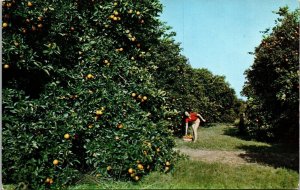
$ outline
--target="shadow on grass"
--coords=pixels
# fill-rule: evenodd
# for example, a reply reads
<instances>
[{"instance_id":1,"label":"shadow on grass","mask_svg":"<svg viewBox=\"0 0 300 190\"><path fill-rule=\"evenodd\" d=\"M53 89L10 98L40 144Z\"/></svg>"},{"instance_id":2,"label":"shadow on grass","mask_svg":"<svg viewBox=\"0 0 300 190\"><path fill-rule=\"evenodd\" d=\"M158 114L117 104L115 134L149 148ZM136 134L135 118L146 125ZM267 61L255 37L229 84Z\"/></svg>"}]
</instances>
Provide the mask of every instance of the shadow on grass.
<instances>
[{"instance_id":1,"label":"shadow on grass","mask_svg":"<svg viewBox=\"0 0 300 190\"><path fill-rule=\"evenodd\" d=\"M299 145L283 144L270 144L263 145L240 145L236 147L247 152L239 155L239 156L244 159L248 162L261 164L271 166L277 168L286 168L294 170L299 172ZM237 127L232 127L224 130L224 135L226 135L249 141L253 139L247 136L240 135Z\"/></svg>"},{"instance_id":2,"label":"shadow on grass","mask_svg":"<svg viewBox=\"0 0 300 190\"><path fill-rule=\"evenodd\" d=\"M235 137L240 139L249 141L252 140L249 136L245 135L241 135L239 132L239 131L237 127L232 127L224 129L224 133L222 134L229 136Z\"/></svg>"},{"instance_id":3,"label":"shadow on grass","mask_svg":"<svg viewBox=\"0 0 300 190\"><path fill-rule=\"evenodd\" d=\"M271 145L270 147L266 146L248 145L240 145L242 146L238 146L238 148L246 151L246 153L243 153L239 155L242 158L251 163L257 163L274 167L275 168L286 168L294 170L298 172L299 172L299 157L298 153L283 150L284 145Z\"/></svg>"}]
</instances>

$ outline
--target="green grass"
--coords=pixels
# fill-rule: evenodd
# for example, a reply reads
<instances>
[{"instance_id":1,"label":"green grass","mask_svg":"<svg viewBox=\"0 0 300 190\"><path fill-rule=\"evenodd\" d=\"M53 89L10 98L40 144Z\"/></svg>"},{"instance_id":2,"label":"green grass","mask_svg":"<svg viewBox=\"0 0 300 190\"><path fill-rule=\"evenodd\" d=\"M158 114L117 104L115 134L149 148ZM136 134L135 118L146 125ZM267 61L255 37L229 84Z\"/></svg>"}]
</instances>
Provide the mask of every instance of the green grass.
<instances>
[{"instance_id":1,"label":"green grass","mask_svg":"<svg viewBox=\"0 0 300 190\"><path fill-rule=\"evenodd\" d=\"M293 189L297 188L298 180L298 173L296 172L280 168L276 169L269 167L260 167L247 165L239 166L230 166L226 164L215 163L211 164L199 161L181 160L177 165L173 173L165 174L154 172L149 175L144 177L139 183L131 182L123 182L95 180L87 184L78 185L74 187L70 187L69 190L91 189L219 189L217 188L226 189Z\"/></svg>"},{"instance_id":2,"label":"green grass","mask_svg":"<svg viewBox=\"0 0 300 190\"><path fill-rule=\"evenodd\" d=\"M234 135L236 135L237 128L229 125L223 124L216 124L215 126L206 128L202 127L201 126L198 130L198 139L196 143L188 143L181 140L183 139L178 138L176 139L177 147L187 147L196 149L215 150L241 150L243 146L244 147L248 146L265 147L270 147L272 146L266 143L247 140L244 140Z\"/></svg>"}]
</instances>

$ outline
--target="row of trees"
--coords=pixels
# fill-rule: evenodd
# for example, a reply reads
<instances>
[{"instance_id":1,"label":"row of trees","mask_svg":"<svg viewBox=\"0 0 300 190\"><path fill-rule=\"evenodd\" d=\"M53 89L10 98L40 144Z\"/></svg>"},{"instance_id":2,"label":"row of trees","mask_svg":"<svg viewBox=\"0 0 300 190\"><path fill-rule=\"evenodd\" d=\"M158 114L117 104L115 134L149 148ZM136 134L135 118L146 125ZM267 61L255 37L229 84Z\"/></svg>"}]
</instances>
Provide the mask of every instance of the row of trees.
<instances>
[{"instance_id":1,"label":"row of trees","mask_svg":"<svg viewBox=\"0 0 300 190\"><path fill-rule=\"evenodd\" d=\"M187 108L191 108L194 111L201 113L208 122L232 122L238 117L239 111L242 101L237 98L235 92L226 81L224 76L215 75L205 68L192 68L188 61L184 56L180 55L180 44L175 43L173 37L176 33L172 32L171 33L167 33L163 36L162 43L157 47L156 52L153 56L156 64L156 70L153 75L157 82L157 87L166 90L168 98L167 103L172 109L176 110L176 114L168 118L173 121L170 127L181 135L180 129L183 129L182 124L182 119L183 113Z\"/></svg>"},{"instance_id":2,"label":"row of trees","mask_svg":"<svg viewBox=\"0 0 300 190\"><path fill-rule=\"evenodd\" d=\"M3 34L3 126L3 170L2 174L4 183L21 183L32 189L58 189L73 183L84 173L88 172L98 177L112 177L116 179L129 179L137 181L144 175L153 170L168 172L173 166L178 157L177 153L173 151L174 143L171 129L180 129L182 112L187 106L197 111L201 111L205 118L212 122L225 121L232 121L236 114L237 102L234 92L225 81L224 77L214 75L206 69L192 69L185 57L181 55L179 45L174 42L173 37L174 33L168 33L169 28L159 21L158 16L163 9L158 0L130 1L126 0L78 0L20 1L10 0L3 2L3 20L2 24Z\"/></svg>"},{"instance_id":3,"label":"row of trees","mask_svg":"<svg viewBox=\"0 0 300 190\"><path fill-rule=\"evenodd\" d=\"M248 97L245 114L245 125L241 125L241 131L257 139L263 140L287 142L291 143L298 144L299 132L299 60L299 10L289 12L288 7L281 7L277 13L280 17L276 21L276 26L269 30L264 31L264 36L260 45L255 48L255 52L252 53L255 57L254 63L245 73L247 80L243 89L243 94Z\"/></svg>"}]
</instances>

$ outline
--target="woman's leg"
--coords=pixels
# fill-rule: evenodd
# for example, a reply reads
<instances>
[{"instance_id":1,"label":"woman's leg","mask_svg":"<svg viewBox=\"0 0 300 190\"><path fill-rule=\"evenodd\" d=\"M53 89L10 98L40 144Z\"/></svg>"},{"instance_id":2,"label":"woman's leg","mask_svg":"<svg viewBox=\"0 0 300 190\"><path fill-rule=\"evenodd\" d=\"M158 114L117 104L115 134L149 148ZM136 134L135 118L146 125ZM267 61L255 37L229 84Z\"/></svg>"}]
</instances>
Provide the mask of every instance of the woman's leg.
<instances>
[{"instance_id":1,"label":"woman's leg","mask_svg":"<svg viewBox=\"0 0 300 190\"><path fill-rule=\"evenodd\" d=\"M193 131L193 137L195 143L197 140L197 131L200 124L200 119L198 119L193 123L192 127Z\"/></svg>"}]
</instances>

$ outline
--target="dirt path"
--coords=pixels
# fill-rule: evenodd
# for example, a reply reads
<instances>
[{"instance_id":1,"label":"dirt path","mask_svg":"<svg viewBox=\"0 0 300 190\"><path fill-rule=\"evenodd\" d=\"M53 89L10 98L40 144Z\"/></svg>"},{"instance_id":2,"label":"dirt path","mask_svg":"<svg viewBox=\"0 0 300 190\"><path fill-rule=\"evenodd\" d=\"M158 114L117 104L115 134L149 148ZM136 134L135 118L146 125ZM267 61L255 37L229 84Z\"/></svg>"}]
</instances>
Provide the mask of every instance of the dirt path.
<instances>
[{"instance_id":1,"label":"dirt path","mask_svg":"<svg viewBox=\"0 0 300 190\"><path fill-rule=\"evenodd\" d=\"M183 153L187 155L193 160L199 160L212 163L213 162L218 162L232 164L251 164L248 162L243 158L241 156L246 154L246 152L242 151L230 151L210 150L193 149L187 148L178 148L175 150L179 150L182 154Z\"/></svg>"},{"instance_id":2,"label":"dirt path","mask_svg":"<svg viewBox=\"0 0 300 190\"><path fill-rule=\"evenodd\" d=\"M177 150L184 154L188 155L192 160L198 160L207 162L211 163L216 162L229 164L236 165L248 165L252 164L277 167L284 167L296 170L298 171L299 163L299 158L298 154L290 154L284 153L280 154L276 153L251 153L244 151L231 151L213 150L191 149L191 148L182 147L174 149Z\"/></svg>"}]
</instances>

